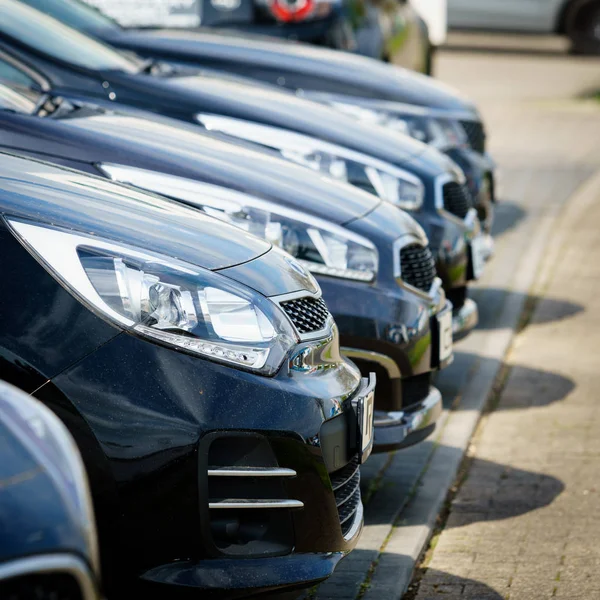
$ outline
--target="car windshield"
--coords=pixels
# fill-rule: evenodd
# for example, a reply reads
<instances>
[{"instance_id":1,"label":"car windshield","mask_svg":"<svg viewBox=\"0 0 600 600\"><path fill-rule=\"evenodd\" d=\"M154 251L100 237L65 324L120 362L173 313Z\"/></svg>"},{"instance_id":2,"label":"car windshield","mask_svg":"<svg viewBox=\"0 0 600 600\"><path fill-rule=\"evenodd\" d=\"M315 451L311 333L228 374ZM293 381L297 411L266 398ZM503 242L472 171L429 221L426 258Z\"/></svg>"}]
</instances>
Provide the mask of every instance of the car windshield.
<instances>
[{"instance_id":1,"label":"car windshield","mask_svg":"<svg viewBox=\"0 0 600 600\"><path fill-rule=\"evenodd\" d=\"M109 29L116 29L120 28L116 21L105 15L95 8L79 0L21 0L22 2L54 18L62 23L79 31L92 32Z\"/></svg>"},{"instance_id":2,"label":"car windshield","mask_svg":"<svg viewBox=\"0 0 600 600\"><path fill-rule=\"evenodd\" d=\"M32 49L54 59L91 70L115 70L134 73L139 71L141 63L118 52L109 47L16 0L1 0L0 5L0 34L7 36Z\"/></svg>"},{"instance_id":3,"label":"car windshield","mask_svg":"<svg viewBox=\"0 0 600 600\"><path fill-rule=\"evenodd\" d=\"M36 109L36 103L27 97L10 88L5 86L0 83L0 110L9 110L21 113L32 114Z\"/></svg>"}]
</instances>

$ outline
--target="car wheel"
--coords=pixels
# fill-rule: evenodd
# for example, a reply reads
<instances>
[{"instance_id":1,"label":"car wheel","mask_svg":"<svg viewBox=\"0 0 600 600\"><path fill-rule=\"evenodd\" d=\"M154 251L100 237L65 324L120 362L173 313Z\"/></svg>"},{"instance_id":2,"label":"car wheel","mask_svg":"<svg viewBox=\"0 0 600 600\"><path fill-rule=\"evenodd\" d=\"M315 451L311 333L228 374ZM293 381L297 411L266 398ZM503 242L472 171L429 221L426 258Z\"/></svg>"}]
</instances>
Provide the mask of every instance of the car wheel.
<instances>
[{"instance_id":1,"label":"car wheel","mask_svg":"<svg viewBox=\"0 0 600 600\"><path fill-rule=\"evenodd\" d=\"M575 3L569 11L566 23L566 32L572 43L572 52L578 54L600 54L600 0L583 0Z\"/></svg>"}]
</instances>

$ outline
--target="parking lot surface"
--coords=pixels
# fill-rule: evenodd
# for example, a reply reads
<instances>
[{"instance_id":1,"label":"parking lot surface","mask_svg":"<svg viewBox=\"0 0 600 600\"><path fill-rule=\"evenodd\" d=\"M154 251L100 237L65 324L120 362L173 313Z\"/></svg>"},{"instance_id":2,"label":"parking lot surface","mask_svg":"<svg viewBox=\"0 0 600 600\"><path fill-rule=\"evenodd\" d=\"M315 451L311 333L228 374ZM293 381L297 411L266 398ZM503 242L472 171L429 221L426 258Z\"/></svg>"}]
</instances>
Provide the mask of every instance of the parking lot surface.
<instances>
[{"instance_id":1,"label":"parking lot surface","mask_svg":"<svg viewBox=\"0 0 600 600\"><path fill-rule=\"evenodd\" d=\"M439 375L437 384L444 394L446 411L435 438L403 452L372 458L362 471L367 524L357 550L344 560L332 578L309 594L314 598L401 598L409 583L416 563L430 536L481 412L499 377L507 379L498 409L484 421L470 450L469 474L452 507L447 526L419 576L422 589L409 592L420 600L431 597L522 598L597 598L600 592L591 593L597 581L578 565L600 566L600 555L593 547L594 529L589 529L597 496L593 461L597 460L600 425L593 395L595 350L600 344L594 337L599 269L594 267L600 212L588 210L600 196L594 175L600 168L600 104L580 98L600 86L599 61L566 56L561 40L527 37L525 52L519 52L514 38L451 36L451 48L440 53L436 67L438 78L458 88L479 104L488 128L490 150L499 165L501 178L495 227L496 255L473 294L480 307L480 328L457 346L455 363ZM533 310L531 324L515 339L515 330Z\"/></svg>"}]
</instances>

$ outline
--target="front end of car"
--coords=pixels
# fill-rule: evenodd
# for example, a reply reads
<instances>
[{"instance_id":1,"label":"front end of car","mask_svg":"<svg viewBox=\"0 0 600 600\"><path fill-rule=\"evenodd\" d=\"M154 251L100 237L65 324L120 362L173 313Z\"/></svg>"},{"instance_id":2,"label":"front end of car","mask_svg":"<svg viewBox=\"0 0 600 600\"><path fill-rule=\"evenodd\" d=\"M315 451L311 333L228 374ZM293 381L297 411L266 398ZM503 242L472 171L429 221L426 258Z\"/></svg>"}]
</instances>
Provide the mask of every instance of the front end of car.
<instances>
[{"instance_id":1,"label":"front end of car","mask_svg":"<svg viewBox=\"0 0 600 600\"><path fill-rule=\"evenodd\" d=\"M389 203L356 192L349 186L340 186L329 180L322 181L306 172L303 181L315 192L324 191L321 214L327 215L327 203L336 191L348 200L366 199L366 214L348 212L351 222L344 226L290 206L291 201L302 207L302 195L288 193L279 203L222 186L123 165L103 163L96 166L112 180L150 190L199 208L205 212L265 239L285 250L317 278L328 306L338 325L344 354L356 363L365 377L375 371L379 383L376 404L374 453L413 445L432 432L441 410L440 392L430 385L431 373L448 365L452 359L452 310L436 272L435 261L423 231L412 218ZM308 329L321 308L311 306L303 298L292 308L301 320L298 326ZM290 165L288 186L298 169Z\"/></svg>"},{"instance_id":2,"label":"front end of car","mask_svg":"<svg viewBox=\"0 0 600 600\"><path fill-rule=\"evenodd\" d=\"M0 182L3 221L0 239L3 254L11 254L11 272L23 274L9 294L3 295L0 337L4 351L28 357L31 370L47 356L56 360L49 347L83 338L95 348L64 367L43 369L47 382L35 389L35 396L62 416L77 441L87 467L95 504L107 595L126 598L141 591L176 597L205 590L235 596L262 591L307 587L328 577L340 559L356 545L363 523L359 465L369 457L373 443L374 376L365 377L340 354L338 331L313 277L293 258L263 241L187 207L67 170L3 155ZM35 327L41 305L52 311L38 339ZM11 327L28 326L28 338L13 336Z\"/></svg>"}]
</instances>

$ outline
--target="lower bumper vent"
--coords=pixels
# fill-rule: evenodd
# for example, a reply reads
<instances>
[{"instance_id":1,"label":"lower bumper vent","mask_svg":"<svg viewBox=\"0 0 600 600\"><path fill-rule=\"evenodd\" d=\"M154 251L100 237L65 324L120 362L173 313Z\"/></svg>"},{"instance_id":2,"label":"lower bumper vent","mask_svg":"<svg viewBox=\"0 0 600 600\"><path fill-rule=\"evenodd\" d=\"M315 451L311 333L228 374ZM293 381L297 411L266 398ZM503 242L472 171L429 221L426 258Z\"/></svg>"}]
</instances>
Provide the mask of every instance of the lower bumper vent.
<instances>
[{"instance_id":1,"label":"lower bumper vent","mask_svg":"<svg viewBox=\"0 0 600 600\"><path fill-rule=\"evenodd\" d=\"M344 536L349 532L353 525L355 520L354 518L361 504L360 481L360 474L358 457L356 456L345 466L341 469L330 474L330 478L335 496L341 528Z\"/></svg>"},{"instance_id":2,"label":"lower bumper vent","mask_svg":"<svg viewBox=\"0 0 600 600\"><path fill-rule=\"evenodd\" d=\"M268 441L263 436L236 434L213 439L208 450L208 502L210 525L213 541L219 552L229 555L244 556L259 556L288 554L292 550L294 542L291 509L303 509L303 502L287 497L284 481L297 475L294 470L279 467L274 453Z\"/></svg>"}]
</instances>

